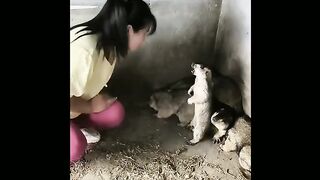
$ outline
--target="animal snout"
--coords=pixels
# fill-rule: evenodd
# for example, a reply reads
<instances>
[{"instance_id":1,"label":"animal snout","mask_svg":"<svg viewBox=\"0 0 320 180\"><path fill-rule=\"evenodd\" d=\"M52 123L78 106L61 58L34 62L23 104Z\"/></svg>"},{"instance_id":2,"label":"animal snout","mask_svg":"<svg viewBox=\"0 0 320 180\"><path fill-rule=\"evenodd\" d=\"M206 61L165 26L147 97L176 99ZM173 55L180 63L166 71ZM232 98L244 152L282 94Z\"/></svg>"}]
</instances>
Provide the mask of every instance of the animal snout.
<instances>
[{"instance_id":1,"label":"animal snout","mask_svg":"<svg viewBox=\"0 0 320 180\"><path fill-rule=\"evenodd\" d=\"M192 62L191 67L194 68L195 64L196 63Z\"/></svg>"},{"instance_id":2,"label":"animal snout","mask_svg":"<svg viewBox=\"0 0 320 180\"><path fill-rule=\"evenodd\" d=\"M219 118L212 117L211 120L213 122L217 122Z\"/></svg>"},{"instance_id":3,"label":"animal snout","mask_svg":"<svg viewBox=\"0 0 320 180\"><path fill-rule=\"evenodd\" d=\"M152 114L157 114L158 113L158 109L157 111L154 107L149 108L152 110L150 110Z\"/></svg>"}]
</instances>

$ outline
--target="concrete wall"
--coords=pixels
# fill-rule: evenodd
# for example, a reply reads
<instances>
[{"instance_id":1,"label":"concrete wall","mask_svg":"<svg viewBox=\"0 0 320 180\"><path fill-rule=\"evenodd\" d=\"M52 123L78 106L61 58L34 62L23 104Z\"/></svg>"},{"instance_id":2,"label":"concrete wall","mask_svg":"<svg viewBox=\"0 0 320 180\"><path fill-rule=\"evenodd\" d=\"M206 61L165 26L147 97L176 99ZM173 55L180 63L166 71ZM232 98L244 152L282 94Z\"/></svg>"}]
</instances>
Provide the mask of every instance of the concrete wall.
<instances>
[{"instance_id":1,"label":"concrete wall","mask_svg":"<svg viewBox=\"0 0 320 180\"><path fill-rule=\"evenodd\" d=\"M220 17L215 48L215 53L214 66L225 75L226 75L234 79L238 84L242 92L243 104L244 111L251 117L251 0L223 0L222 4L221 13Z\"/></svg>"}]
</instances>

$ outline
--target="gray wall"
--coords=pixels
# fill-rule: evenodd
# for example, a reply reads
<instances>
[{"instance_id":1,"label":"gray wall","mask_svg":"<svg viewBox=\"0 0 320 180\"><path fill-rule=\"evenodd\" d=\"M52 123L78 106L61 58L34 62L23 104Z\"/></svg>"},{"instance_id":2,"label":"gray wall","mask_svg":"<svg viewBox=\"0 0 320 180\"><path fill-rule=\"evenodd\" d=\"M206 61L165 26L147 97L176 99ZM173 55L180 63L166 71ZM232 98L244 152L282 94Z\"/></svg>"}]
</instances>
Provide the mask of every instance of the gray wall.
<instances>
[{"instance_id":1,"label":"gray wall","mask_svg":"<svg viewBox=\"0 0 320 180\"><path fill-rule=\"evenodd\" d=\"M251 117L251 0L223 0L222 4L221 13L219 21L219 26L217 34L214 63L214 66L225 75L226 75L234 79L238 84L242 92L243 104L244 111Z\"/></svg>"},{"instance_id":2,"label":"gray wall","mask_svg":"<svg viewBox=\"0 0 320 180\"><path fill-rule=\"evenodd\" d=\"M152 11L156 17L158 22L158 26L156 34L147 39L142 49L135 53L130 54L126 60L122 63L118 78L128 79L135 81L142 81L151 88L157 88L186 76L191 75L190 70L190 64L194 61L212 64L214 54L213 50L214 46L220 9L216 7L212 0L159 0L151 3ZM129 72L133 75L129 76L123 73L123 77L121 77L122 72Z\"/></svg>"},{"instance_id":3,"label":"gray wall","mask_svg":"<svg viewBox=\"0 0 320 180\"><path fill-rule=\"evenodd\" d=\"M150 5L152 11L156 17L158 22L158 26L156 34L148 38L142 49L129 55L125 60L121 60L117 65L116 70L111 80L109 87L120 96L138 96L142 94L148 95L151 90L190 75L190 66L191 62L196 62L203 63L210 66L213 65L224 74L233 78L239 85L242 90L244 108L247 114L251 116L251 76L250 35L251 5L250 0L215 0L146 0ZM71 5L95 5L100 6L96 9L80 10L71 10L71 25L79 23L90 19L96 15L105 1L97 0L87 2L84 0L71 0Z\"/></svg>"}]
</instances>

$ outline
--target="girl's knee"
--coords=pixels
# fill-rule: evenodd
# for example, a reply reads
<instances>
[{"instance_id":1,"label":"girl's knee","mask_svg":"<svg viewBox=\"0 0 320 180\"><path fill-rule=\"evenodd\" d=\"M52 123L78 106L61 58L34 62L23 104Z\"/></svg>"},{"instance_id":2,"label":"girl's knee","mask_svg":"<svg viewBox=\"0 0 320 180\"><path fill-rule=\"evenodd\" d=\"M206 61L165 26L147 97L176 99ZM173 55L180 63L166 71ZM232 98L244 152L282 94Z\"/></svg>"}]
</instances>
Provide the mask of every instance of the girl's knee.
<instances>
[{"instance_id":1,"label":"girl's knee","mask_svg":"<svg viewBox=\"0 0 320 180\"><path fill-rule=\"evenodd\" d=\"M94 113L90 114L90 120L92 124L98 128L113 128L117 127L121 125L123 121L125 116L125 112L124 107L121 102L117 100L107 109L103 111L98 113Z\"/></svg>"},{"instance_id":2,"label":"girl's knee","mask_svg":"<svg viewBox=\"0 0 320 180\"><path fill-rule=\"evenodd\" d=\"M74 123L73 123L71 119L70 126L70 162L74 162L80 160L83 156L85 152L87 146L87 142L85 137L82 133L78 126Z\"/></svg>"}]
</instances>

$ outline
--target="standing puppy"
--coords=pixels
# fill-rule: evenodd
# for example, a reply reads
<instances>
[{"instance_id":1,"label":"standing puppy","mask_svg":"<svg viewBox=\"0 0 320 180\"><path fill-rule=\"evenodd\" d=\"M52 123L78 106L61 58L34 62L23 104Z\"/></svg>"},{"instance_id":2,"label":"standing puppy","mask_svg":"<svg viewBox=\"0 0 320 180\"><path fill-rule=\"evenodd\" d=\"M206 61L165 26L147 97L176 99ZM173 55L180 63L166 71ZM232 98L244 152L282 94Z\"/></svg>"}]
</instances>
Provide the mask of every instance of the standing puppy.
<instances>
[{"instance_id":1,"label":"standing puppy","mask_svg":"<svg viewBox=\"0 0 320 180\"><path fill-rule=\"evenodd\" d=\"M195 104L194 115L190 125L193 126L193 139L188 143L193 144L198 143L204 136L206 132L210 126L211 106L212 98L212 89L213 87L211 70L207 68L202 65L192 63L191 68L192 66L192 73L196 76L194 85L192 85L188 91L189 96L193 91L193 95L187 100L188 104Z\"/></svg>"}]
</instances>

